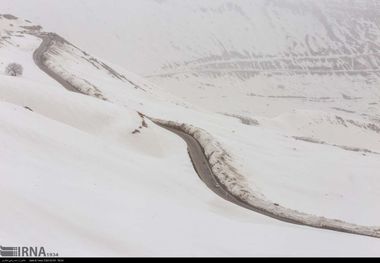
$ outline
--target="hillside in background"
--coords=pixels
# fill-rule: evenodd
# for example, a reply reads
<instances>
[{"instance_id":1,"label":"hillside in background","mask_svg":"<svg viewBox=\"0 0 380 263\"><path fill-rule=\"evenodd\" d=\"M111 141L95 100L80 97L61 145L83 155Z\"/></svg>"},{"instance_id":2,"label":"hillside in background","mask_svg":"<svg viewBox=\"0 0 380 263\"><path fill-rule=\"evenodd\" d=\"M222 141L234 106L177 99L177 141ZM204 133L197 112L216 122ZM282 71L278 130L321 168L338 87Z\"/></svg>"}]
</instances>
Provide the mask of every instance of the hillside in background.
<instances>
[{"instance_id":1,"label":"hillside in background","mask_svg":"<svg viewBox=\"0 0 380 263\"><path fill-rule=\"evenodd\" d=\"M15 13L44 25L48 31L59 32L85 50L141 75L178 96L216 112L224 112L252 117L257 114L272 117L299 108L333 110L337 108L367 116L373 121L380 118L375 108L379 95L378 83L379 67L379 7L377 1L367 0L335 0L331 1L291 0L241 0L237 1L213 0L120 1L116 0L46 1L1 0L3 12ZM237 107L232 97L242 102ZM357 103L359 98L364 98L364 103ZM304 100L320 103L303 103ZM331 100L340 105L331 105Z\"/></svg>"},{"instance_id":2,"label":"hillside in background","mask_svg":"<svg viewBox=\"0 0 380 263\"><path fill-rule=\"evenodd\" d=\"M186 69L199 70L230 70L247 72L266 71L288 72L292 73L313 71L318 72L333 71L337 72L347 71L353 73L360 71L370 72L378 70L379 7L377 1L369 0L324 0L320 1L302 0L240 0L236 1L220 0L203 1L199 0L188 0L178 1L172 0L112 1L88 0L59 2L58 0L48 1L36 0L32 1L12 0L1 0L3 12L15 12L36 22L46 24L49 31L60 32L69 39L73 39L82 47L140 74L149 74L158 73L162 70L174 71ZM100 37L108 41L98 41Z\"/></svg>"}]
</instances>

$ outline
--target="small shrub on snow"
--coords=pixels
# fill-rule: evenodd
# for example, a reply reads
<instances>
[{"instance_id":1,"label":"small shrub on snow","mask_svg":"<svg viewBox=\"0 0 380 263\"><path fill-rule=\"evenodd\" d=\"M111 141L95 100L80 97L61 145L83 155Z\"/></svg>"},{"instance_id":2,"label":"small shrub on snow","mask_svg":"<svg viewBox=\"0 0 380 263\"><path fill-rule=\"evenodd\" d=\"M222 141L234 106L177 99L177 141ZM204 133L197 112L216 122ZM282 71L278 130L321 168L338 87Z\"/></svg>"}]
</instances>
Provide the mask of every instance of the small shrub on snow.
<instances>
[{"instance_id":1,"label":"small shrub on snow","mask_svg":"<svg viewBox=\"0 0 380 263\"><path fill-rule=\"evenodd\" d=\"M21 76L23 73L23 69L22 65L15 63L11 63L6 67L5 74L9 76Z\"/></svg>"}]
</instances>

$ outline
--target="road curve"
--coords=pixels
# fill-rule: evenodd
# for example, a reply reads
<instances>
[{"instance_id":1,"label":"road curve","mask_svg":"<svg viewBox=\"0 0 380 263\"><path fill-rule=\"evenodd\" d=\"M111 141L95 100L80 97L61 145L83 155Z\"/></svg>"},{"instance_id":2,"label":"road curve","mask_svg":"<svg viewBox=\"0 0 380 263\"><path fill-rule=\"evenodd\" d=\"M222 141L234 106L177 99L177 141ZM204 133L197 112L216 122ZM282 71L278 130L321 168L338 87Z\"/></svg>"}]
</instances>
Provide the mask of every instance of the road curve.
<instances>
[{"instance_id":1,"label":"road curve","mask_svg":"<svg viewBox=\"0 0 380 263\"><path fill-rule=\"evenodd\" d=\"M216 194L226 200L235 204L243 207L248 208L248 206L233 195L227 190L225 188L214 175L212 171L209 163L205 155L202 147L198 141L192 136L178 129L153 121L157 125L177 135L183 139L187 144L188 148L188 152L194 168L200 178L206 185L206 186Z\"/></svg>"},{"instance_id":2,"label":"road curve","mask_svg":"<svg viewBox=\"0 0 380 263\"><path fill-rule=\"evenodd\" d=\"M153 122L157 125L177 135L183 139L187 144L188 148L188 152L194 168L199 177L206 185L206 186L216 194L225 200L233 203L237 205L242 207L279 220L289 223L301 225L299 222L293 221L283 217L279 217L265 211L257 208L251 205L237 197L232 194L220 181L215 175L212 170L205 154L203 148L199 142L192 136L180 130L170 126L154 121Z\"/></svg>"},{"instance_id":3,"label":"road curve","mask_svg":"<svg viewBox=\"0 0 380 263\"><path fill-rule=\"evenodd\" d=\"M198 140L191 135L181 130L176 128L151 119L155 123L161 127L179 136L187 143L189 156L198 175L210 190L225 200L233 203L239 206L281 221L288 223L305 226L322 229L332 230L341 232L380 238L380 234L378 233L373 234L363 233L346 229L343 227L338 227L326 225L315 225L306 223L300 220L293 219L286 215L279 215L270 211L270 210L254 206L236 196L229 191L224 184L222 184L212 170L209 162L203 148ZM35 64L44 72L59 83L65 88L70 91L88 95L82 92L73 85L65 80L64 78L53 71L45 64L46 60L45 55L54 43L54 41L65 41L64 39L52 33L45 33L41 34L35 34L42 39L42 43L34 52L33 57Z\"/></svg>"},{"instance_id":4,"label":"road curve","mask_svg":"<svg viewBox=\"0 0 380 263\"><path fill-rule=\"evenodd\" d=\"M247 209L264 215L287 223L295 224L300 225L305 225L293 220L291 220L285 217L280 217L261 209L257 208L232 194L218 178L216 177L211 168L203 148L199 142L192 136L180 130L170 126L160 123L156 121L152 120L155 124L177 135L183 139L186 143L188 147L188 152L194 168L199 177L206 185L206 186L216 194L225 200Z\"/></svg>"},{"instance_id":5,"label":"road curve","mask_svg":"<svg viewBox=\"0 0 380 263\"><path fill-rule=\"evenodd\" d=\"M33 56L34 63L44 72L59 83L65 88L70 91L86 95L88 95L84 93L67 81L64 78L57 74L48 67L45 63L47 59L46 60L45 54L54 43L54 41L64 41L64 40L60 38L55 34L51 33L47 33L45 34L40 33L34 35L42 39L42 42L38 48L34 51Z\"/></svg>"}]
</instances>

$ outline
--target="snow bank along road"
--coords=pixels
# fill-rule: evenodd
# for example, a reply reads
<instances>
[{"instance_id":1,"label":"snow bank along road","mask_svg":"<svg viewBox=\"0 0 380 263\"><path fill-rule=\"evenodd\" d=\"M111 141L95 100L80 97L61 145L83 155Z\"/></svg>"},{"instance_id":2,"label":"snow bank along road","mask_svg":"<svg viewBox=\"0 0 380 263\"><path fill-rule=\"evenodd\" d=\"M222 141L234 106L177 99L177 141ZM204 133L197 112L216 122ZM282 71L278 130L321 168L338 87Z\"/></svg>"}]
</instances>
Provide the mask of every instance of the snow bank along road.
<instances>
[{"instance_id":1,"label":"snow bank along road","mask_svg":"<svg viewBox=\"0 0 380 263\"><path fill-rule=\"evenodd\" d=\"M244 197L229 189L228 185L220 179L210 163L210 158L208 158L205 149L206 145L201 143L203 142L185 128L185 124L182 125L164 121L152 119L159 126L166 129L179 136L187 143L189 154L195 169L202 181L215 193L224 199L237 205L284 222L318 228L331 230L348 233L380 238L380 227L373 227L361 226L341 221L307 214L279 206L269 201L259 199L252 193L245 193ZM39 68L62 85L65 88L71 91L81 93L87 95L79 88L70 83L62 76L50 69L46 61L45 53L49 53L49 49L53 46L55 42L62 43L67 42L58 35L51 33L37 33L35 35L41 38L42 42L38 49L34 52L33 57L34 61ZM202 133L200 129L196 131ZM218 162L223 162L223 160L218 160ZM224 172L223 176L227 176Z\"/></svg>"},{"instance_id":2,"label":"snow bank along road","mask_svg":"<svg viewBox=\"0 0 380 263\"><path fill-rule=\"evenodd\" d=\"M197 140L192 136L176 128L158 121L152 120L155 123L161 127L166 129L173 133L174 133L181 137L187 144L188 148L188 152L195 170L202 181L215 193L224 199L233 203L240 206L250 209L250 206L240 200L228 191L225 187L217 178L214 174L206 157L203 148Z\"/></svg>"},{"instance_id":3,"label":"snow bank along road","mask_svg":"<svg viewBox=\"0 0 380 263\"><path fill-rule=\"evenodd\" d=\"M58 37L57 35L50 33L46 34L36 34L36 36L41 37L43 41L42 42L38 49L36 49L33 55L33 58L36 65L44 72L49 76L55 80L68 90L86 95L70 83L50 69L46 64L46 59L43 55L50 50L48 49L55 43L52 41L60 41L60 42L64 41L63 39Z\"/></svg>"}]
</instances>

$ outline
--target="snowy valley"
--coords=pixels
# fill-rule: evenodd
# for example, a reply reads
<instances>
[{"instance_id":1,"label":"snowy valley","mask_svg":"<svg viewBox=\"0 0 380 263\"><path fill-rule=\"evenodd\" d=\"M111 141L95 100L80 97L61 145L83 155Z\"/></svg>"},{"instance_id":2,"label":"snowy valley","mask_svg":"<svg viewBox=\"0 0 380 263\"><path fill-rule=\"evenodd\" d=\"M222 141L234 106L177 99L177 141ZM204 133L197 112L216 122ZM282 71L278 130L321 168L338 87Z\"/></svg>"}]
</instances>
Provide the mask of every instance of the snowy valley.
<instances>
[{"instance_id":1,"label":"snowy valley","mask_svg":"<svg viewBox=\"0 0 380 263\"><path fill-rule=\"evenodd\" d=\"M380 256L380 211L377 206L380 195L380 24L378 17L380 10L377 1L359 0L309 1L305 0L201 0L82 1L0 0L0 195L3 201L3 215L0 219L0 242L2 246L42 245L68 256ZM255 212L225 200L213 192L203 181L189 155L186 143L177 135L157 124L169 124L190 134L200 143L219 187L260 210ZM11 62L22 64L24 71L21 77L8 76L3 69Z\"/></svg>"}]
</instances>

